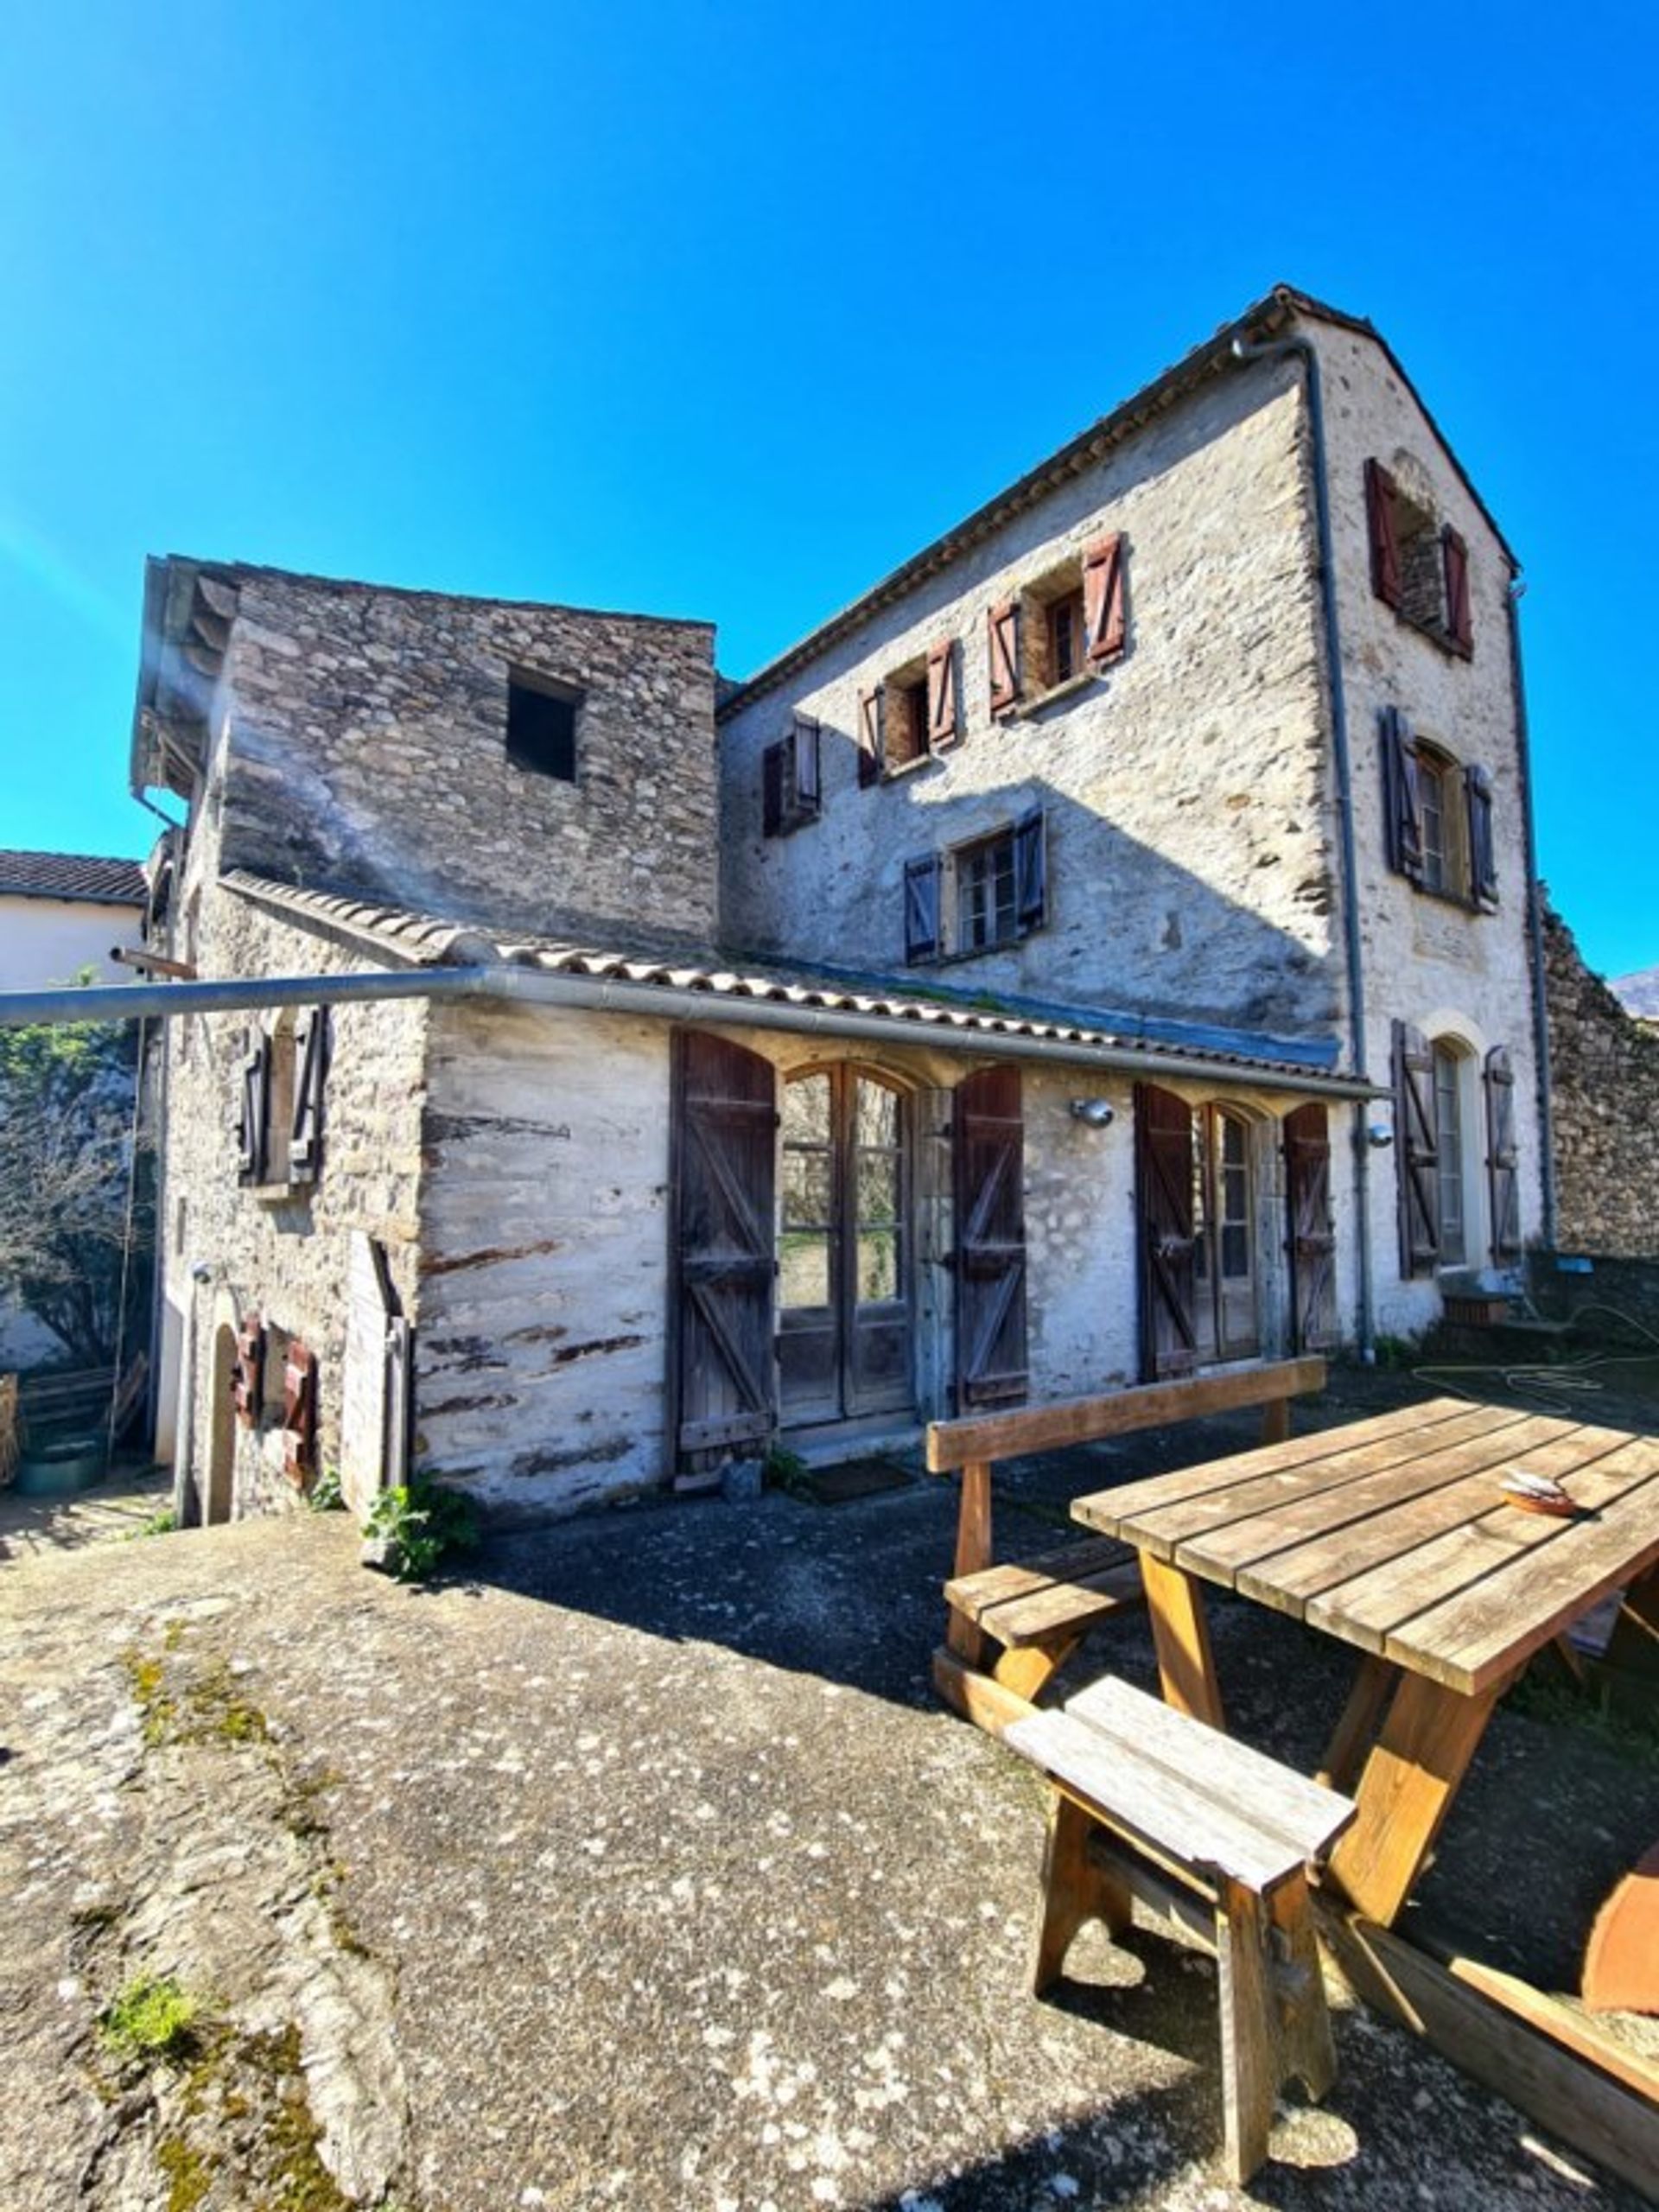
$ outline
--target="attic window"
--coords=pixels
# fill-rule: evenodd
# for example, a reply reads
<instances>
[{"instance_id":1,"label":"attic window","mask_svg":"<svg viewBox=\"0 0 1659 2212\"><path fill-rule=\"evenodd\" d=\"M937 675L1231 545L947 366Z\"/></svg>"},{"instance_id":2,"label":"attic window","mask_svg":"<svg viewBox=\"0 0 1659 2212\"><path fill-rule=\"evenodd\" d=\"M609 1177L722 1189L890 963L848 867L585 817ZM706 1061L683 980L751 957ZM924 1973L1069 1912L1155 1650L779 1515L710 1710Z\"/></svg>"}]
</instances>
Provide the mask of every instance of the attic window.
<instances>
[{"instance_id":1,"label":"attic window","mask_svg":"<svg viewBox=\"0 0 1659 2212\"><path fill-rule=\"evenodd\" d=\"M1365 478L1373 591L1405 621L1460 657L1468 658L1473 650L1467 543L1449 522L1440 522L1426 496L1413 496L1382 462L1368 460Z\"/></svg>"},{"instance_id":2,"label":"attic window","mask_svg":"<svg viewBox=\"0 0 1659 2212\"><path fill-rule=\"evenodd\" d=\"M577 690L556 681L514 671L508 676L507 760L524 770L570 783L576 781L576 724L583 695Z\"/></svg>"}]
</instances>

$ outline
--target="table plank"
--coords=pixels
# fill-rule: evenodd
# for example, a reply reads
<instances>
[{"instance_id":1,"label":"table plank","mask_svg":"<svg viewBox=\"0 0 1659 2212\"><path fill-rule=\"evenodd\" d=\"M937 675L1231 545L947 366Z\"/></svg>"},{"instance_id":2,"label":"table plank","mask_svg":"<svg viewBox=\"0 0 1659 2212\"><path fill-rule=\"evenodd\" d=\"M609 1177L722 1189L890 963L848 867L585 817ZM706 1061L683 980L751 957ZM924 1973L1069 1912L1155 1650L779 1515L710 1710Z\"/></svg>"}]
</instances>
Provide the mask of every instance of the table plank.
<instances>
[{"instance_id":1,"label":"table plank","mask_svg":"<svg viewBox=\"0 0 1659 2212\"><path fill-rule=\"evenodd\" d=\"M1319 1529L1309 1540L1238 1567L1233 1585L1243 1594L1301 1618L1309 1599L1357 1577L1399 1561L1403 1581L1410 1583L1410 1555L1423 1543L1481 1517L1497 1503L1499 1473L1514 1463L1559 1479L1569 1478L1629 1441L1625 1432L1586 1427L1575 1427L1566 1436L1548 1434L1563 1425L1540 1420L1501 1432L1492 1441L1502 1447L1496 1457L1435 1485L1412 1471L1412 1481L1388 1496L1389 1476L1353 1487L1343 1502L1353 1518ZM1450 1458L1464 1459L1466 1446Z\"/></svg>"},{"instance_id":2,"label":"table plank","mask_svg":"<svg viewBox=\"0 0 1659 2212\"><path fill-rule=\"evenodd\" d=\"M1604 1516L1597 1521L1566 1522L1499 1503L1382 1565L1309 1599L1303 1616L1310 1624L1471 1694L1524 1658L1601 1593L1637 1571L1635 1561L1659 1554L1659 1491L1642 1501L1641 1495L1659 1471L1659 1439L1633 1437L1566 1479L1573 1499ZM1565 1567L1543 1578L1539 1555L1573 1539ZM1478 1665L1465 1664L1459 1643L1475 1637L1478 1623L1481 1651ZM1466 1595L1477 1611L1466 1613L1457 1605ZM1635 1494L1636 1509L1621 1503Z\"/></svg>"},{"instance_id":3,"label":"table plank","mask_svg":"<svg viewBox=\"0 0 1659 2212\"><path fill-rule=\"evenodd\" d=\"M1269 1446L1259 1446L1224 1458L1084 1495L1071 1502L1071 1517L1110 1535L1119 1535L1124 1504L1136 1518L1157 1508L1222 1490L1246 1478L1312 1465L1374 1441L1383 1441L1471 1412L1467 1400L1444 1398Z\"/></svg>"}]
</instances>

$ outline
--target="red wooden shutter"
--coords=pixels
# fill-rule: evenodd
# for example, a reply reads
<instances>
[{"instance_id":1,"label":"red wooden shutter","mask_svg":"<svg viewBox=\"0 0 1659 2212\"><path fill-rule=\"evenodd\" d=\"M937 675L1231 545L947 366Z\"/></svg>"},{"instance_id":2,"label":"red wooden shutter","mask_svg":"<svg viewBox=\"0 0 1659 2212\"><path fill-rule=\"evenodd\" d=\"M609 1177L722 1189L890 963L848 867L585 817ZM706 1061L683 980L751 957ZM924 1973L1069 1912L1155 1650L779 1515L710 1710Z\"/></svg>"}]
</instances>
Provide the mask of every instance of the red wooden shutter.
<instances>
[{"instance_id":1,"label":"red wooden shutter","mask_svg":"<svg viewBox=\"0 0 1659 2212\"><path fill-rule=\"evenodd\" d=\"M997 1065L965 1077L954 1094L957 1409L1019 1402L1027 1389L1026 1255L1024 1217L1022 1085L1019 1068Z\"/></svg>"},{"instance_id":2,"label":"red wooden shutter","mask_svg":"<svg viewBox=\"0 0 1659 2212\"><path fill-rule=\"evenodd\" d=\"M315 1008L297 1025L295 1039L296 1077L289 1156L289 1180L296 1185L314 1182L320 1172L322 1154L324 1099L330 1041L327 1008Z\"/></svg>"},{"instance_id":3,"label":"red wooden shutter","mask_svg":"<svg viewBox=\"0 0 1659 2212\"><path fill-rule=\"evenodd\" d=\"M1327 1350L1338 1341L1338 1329L1331 1188L1331 1151L1326 1107L1314 1101L1294 1109L1284 1117L1284 1134L1289 1240L1292 1261L1294 1344L1299 1352Z\"/></svg>"},{"instance_id":4,"label":"red wooden shutter","mask_svg":"<svg viewBox=\"0 0 1659 2212\"><path fill-rule=\"evenodd\" d=\"M1126 646L1125 543L1122 534L1115 533L1095 541L1083 550L1085 657L1092 665L1102 665L1122 656Z\"/></svg>"},{"instance_id":5,"label":"red wooden shutter","mask_svg":"<svg viewBox=\"0 0 1659 2212\"><path fill-rule=\"evenodd\" d=\"M1193 1225L1193 1128L1192 1110L1185 1100L1148 1084L1135 1085L1137 1198L1141 1271L1141 1326L1143 1379L1149 1381L1192 1372L1198 1363Z\"/></svg>"},{"instance_id":6,"label":"red wooden shutter","mask_svg":"<svg viewBox=\"0 0 1659 2212\"><path fill-rule=\"evenodd\" d=\"M938 958L940 951L940 862L938 855L931 853L906 862L904 881L906 960L912 963Z\"/></svg>"},{"instance_id":7,"label":"red wooden shutter","mask_svg":"<svg viewBox=\"0 0 1659 2212\"><path fill-rule=\"evenodd\" d=\"M315 1356L296 1338L289 1340L284 1368L283 1428L284 1473L295 1485L302 1487L316 1469L317 1370Z\"/></svg>"},{"instance_id":8,"label":"red wooden shutter","mask_svg":"<svg viewBox=\"0 0 1659 2212\"><path fill-rule=\"evenodd\" d=\"M1391 474L1375 459L1368 459L1365 465L1366 499L1374 594L1398 613L1403 602L1395 509L1396 486Z\"/></svg>"},{"instance_id":9,"label":"red wooden shutter","mask_svg":"<svg viewBox=\"0 0 1659 2212\"><path fill-rule=\"evenodd\" d=\"M927 660L927 739L930 750L944 749L956 742L959 734L956 680L954 640L942 640L930 650Z\"/></svg>"},{"instance_id":10,"label":"red wooden shutter","mask_svg":"<svg viewBox=\"0 0 1659 2212\"><path fill-rule=\"evenodd\" d=\"M671 1363L677 1451L683 1456L741 1448L763 1451L773 1426L774 1193L777 1116L772 1064L733 1042L696 1030L681 1030L674 1038Z\"/></svg>"},{"instance_id":11,"label":"red wooden shutter","mask_svg":"<svg viewBox=\"0 0 1659 2212\"><path fill-rule=\"evenodd\" d=\"M1433 1272L1440 1255L1439 1153L1438 1123L1432 1047L1421 1033L1406 1023L1396 1020L1394 1030L1395 1147L1399 1197L1402 1275L1408 1278Z\"/></svg>"},{"instance_id":12,"label":"red wooden shutter","mask_svg":"<svg viewBox=\"0 0 1659 2212\"><path fill-rule=\"evenodd\" d=\"M236 1418L242 1427L251 1429L257 1426L262 1402L264 1331L258 1313L251 1310L244 1315L236 1339L235 1355L232 1372L232 1395Z\"/></svg>"},{"instance_id":13,"label":"red wooden shutter","mask_svg":"<svg viewBox=\"0 0 1659 2212\"><path fill-rule=\"evenodd\" d=\"M1470 895L1474 905L1492 910L1498 904L1498 887L1493 835L1493 796L1491 775L1483 766L1472 763L1464 772L1467 810L1471 870Z\"/></svg>"},{"instance_id":14,"label":"red wooden shutter","mask_svg":"<svg viewBox=\"0 0 1659 2212\"><path fill-rule=\"evenodd\" d=\"M1509 1051L1500 1046L1488 1052L1484 1071L1488 1128L1492 1257L1499 1266L1517 1260L1522 1249L1519 1213L1518 1155L1514 1128L1514 1075Z\"/></svg>"},{"instance_id":15,"label":"red wooden shutter","mask_svg":"<svg viewBox=\"0 0 1659 2212\"><path fill-rule=\"evenodd\" d=\"M1019 643L1020 613L1018 601L1007 600L987 610L987 634L991 709L995 713L1015 704L1020 694Z\"/></svg>"},{"instance_id":16,"label":"red wooden shutter","mask_svg":"<svg viewBox=\"0 0 1659 2212\"><path fill-rule=\"evenodd\" d=\"M883 695L880 686L862 692L860 698L858 781L861 787L868 787L880 780L883 762Z\"/></svg>"},{"instance_id":17,"label":"red wooden shutter","mask_svg":"<svg viewBox=\"0 0 1659 2212\"><path fill-rule=\"evenodd\" d=\"M1442 547L1446 597L1447 637L1455 649L1466 656L1472 651L1472 626L1466 542L1449 523L1442 528Z\"/></svg>"},{"instance_id":18,"label":"red wooden shutter","mask_svg":"<svg viewBox=\"0 0 1659 2212\"><path fill-rule=\"evenodd\" d=\"M1421 886L1424 874L1420 774L1408 721L1396 707L1382 709L1379 720L1384 793L1385 855L1389 867Z\"/></svg>"},{"instance_id":19,"label":"red wooden shutter","mask_svg":"<svg viewBox=\"0 0 1659 2212\"><path fill-rule=\"evenodd\" d=\"M257 1185L264 1179L268 1154L270 1062L270 1038L257 1027L247 1030L245 1047L240 1065L240 1088L237 1128L238 1180L245 1185Z\"/></svg>"},{"instance_id":20,"label":"red wooden shutter","mask_svg":"<svg viewBox=\"0 0 1659 2212\"><path fill-rule=\"evenodd\" d=\"M1014 830L1014 866L1016 923L1021 935L1041 927L1046 919L1046 810L1038 806L1020 819Z\"/></svg>"}]
</instances>

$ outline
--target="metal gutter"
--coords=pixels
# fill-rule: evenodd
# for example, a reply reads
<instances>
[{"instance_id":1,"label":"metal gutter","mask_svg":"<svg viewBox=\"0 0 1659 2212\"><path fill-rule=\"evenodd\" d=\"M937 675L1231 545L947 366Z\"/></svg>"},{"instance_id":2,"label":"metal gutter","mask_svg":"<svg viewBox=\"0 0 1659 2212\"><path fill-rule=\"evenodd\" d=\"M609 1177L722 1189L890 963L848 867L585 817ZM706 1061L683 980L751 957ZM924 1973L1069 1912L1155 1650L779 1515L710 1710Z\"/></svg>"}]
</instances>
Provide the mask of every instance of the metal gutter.
<instances>
[{"instance_id":1,"label":"metal gutter","mask_svg":"<svg viewBox=\"0 0 1659 2212\"><path fill-rule=\"evenodd\" d=\"M494 963L374 972L0 993L0 1026L44 1021L93 1021L404 998L485 998L631 1016L926 1046L982 1058L1023 1060L1133 1075L1161 1077L1356 1101L1380 1094L1356 1080L1142 1049L1120 1043L1093 1044L995 1030L968 1029L913 1017L861 1014L684 988L588 977Z\"/></svg>"},{"instance_id":2,"label":"metal gutter","mask_svg":"<svg viewBox=\"0 0 1659 2212\"><path fill-rule=\"evenodd\" d=\"M1526 586L1517 579L1512 582L1506 595L1516 721L1516 753L1521 774L1528 925L1532 958L1533 1007L1544 1236L1548 1248L1555 1249L1557 1229L1551 1067L1545 963L1535 843L1529 720L1519 632L1519 601Z\"/></svg>"}]
</instances>

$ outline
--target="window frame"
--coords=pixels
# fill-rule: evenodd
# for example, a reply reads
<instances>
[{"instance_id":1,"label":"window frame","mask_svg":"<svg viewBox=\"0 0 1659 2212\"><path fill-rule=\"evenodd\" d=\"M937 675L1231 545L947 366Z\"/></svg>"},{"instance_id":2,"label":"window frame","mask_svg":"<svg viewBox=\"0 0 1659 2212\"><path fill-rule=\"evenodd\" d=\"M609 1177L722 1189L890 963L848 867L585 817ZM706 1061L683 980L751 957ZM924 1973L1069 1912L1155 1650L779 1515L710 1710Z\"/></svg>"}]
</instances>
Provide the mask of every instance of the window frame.
<instances>
[{"instance_id":1,"label":"window frame","mask_svg":"<svg viewBox=\"0 0 1659 2212\"><path fill-rule=\"evenodd\" d=\"M537 776L543 780L579 787L581 780L582 727L587 696L585 688L569 680L514 664L507 669L507 703L504 754L508 764L523 773ZM568 771L542 758L514 736L515 705L521 699L539 699L569 709Z\"/></svg>"}]
</instances>

